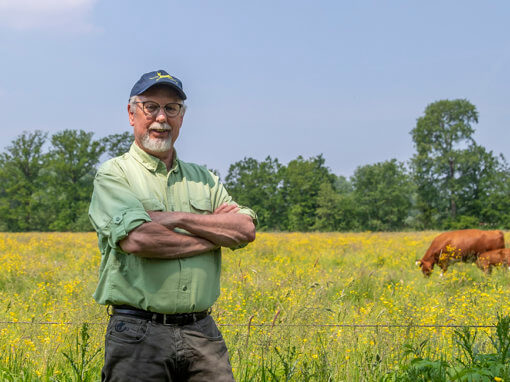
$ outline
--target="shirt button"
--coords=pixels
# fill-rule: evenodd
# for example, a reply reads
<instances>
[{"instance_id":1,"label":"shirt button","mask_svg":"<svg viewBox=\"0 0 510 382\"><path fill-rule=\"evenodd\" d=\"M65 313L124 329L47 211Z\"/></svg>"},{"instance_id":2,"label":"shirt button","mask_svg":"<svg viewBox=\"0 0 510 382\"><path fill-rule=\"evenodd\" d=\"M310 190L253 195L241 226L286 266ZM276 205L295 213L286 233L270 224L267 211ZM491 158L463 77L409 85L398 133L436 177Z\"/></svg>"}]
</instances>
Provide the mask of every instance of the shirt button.
<instances>
[{"instance_id":1,"label":"shirt button","mask_svg":"<svg viewBox=\"0 0 510 382\"><path fill-rule=\"evenodd\" d=\"M185 286L187 285L183 286L182 290L185 291L187 290L187 286Z\"/></svg>"},{"instance_id":2,"label":"shirt button","mask_svg":"<svg viewBox=\"0 0 510 382\"><path fill-rule=\"evenodd\" d=\"M116 216L114 219L114 223L118 224L119 223L121 222L122 218L120 216Z\"/></svg>"}]
</instances>

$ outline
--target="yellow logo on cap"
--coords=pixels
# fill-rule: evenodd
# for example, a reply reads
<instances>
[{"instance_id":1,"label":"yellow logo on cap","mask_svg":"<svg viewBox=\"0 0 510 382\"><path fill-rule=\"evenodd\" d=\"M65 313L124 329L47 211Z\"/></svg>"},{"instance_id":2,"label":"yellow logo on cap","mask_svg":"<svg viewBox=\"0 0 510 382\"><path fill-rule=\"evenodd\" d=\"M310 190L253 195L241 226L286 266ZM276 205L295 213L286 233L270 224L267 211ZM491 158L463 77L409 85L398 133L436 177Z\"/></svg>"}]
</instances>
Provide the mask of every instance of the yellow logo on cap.
<instances>
[{"instance_id":1,"label":"yellow logo on cap","mask_svg":"<svg viewBox=\"0 0 510 382\"><path fill-rule=\"evenodd\" d=\"M156 73L158 74L154 77L149 78L152 79L156 79L156 81L159 81L160 79L167 78L173 81L175 81L173 77L172 76L167 74L168 75L163 75L159 72Z\"/></svg>"}]
</instances>

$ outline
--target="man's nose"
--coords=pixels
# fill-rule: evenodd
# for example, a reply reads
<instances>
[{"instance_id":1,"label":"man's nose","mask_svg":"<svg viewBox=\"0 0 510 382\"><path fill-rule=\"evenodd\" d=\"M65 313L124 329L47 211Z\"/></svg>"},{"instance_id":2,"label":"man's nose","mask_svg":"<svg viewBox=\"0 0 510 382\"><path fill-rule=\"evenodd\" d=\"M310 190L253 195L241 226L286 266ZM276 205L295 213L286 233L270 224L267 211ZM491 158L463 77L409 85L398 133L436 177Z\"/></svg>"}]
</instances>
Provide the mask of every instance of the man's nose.
<instances>
[{"instance_id":1,"label":"man's nose","mask_svg":"<svg viewBox=\"0 0 510 382\"><path fill-rule=\"evenodd\" d=\"M163 107L160 107L156 116L156 121L161 122L165 122L166 120L166 114Z\"/></svg>"}]
</instances>

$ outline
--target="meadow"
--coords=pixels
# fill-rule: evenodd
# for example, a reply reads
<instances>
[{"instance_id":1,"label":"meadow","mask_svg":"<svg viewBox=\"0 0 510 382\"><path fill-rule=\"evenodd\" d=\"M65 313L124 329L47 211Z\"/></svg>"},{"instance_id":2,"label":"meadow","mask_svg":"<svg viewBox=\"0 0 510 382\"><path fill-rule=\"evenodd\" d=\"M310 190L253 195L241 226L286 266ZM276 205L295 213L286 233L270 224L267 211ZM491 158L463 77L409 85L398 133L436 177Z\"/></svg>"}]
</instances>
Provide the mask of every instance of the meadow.
<instances>
[{"instance_id":1,"label":"meadow","mask_svg":"<svg viewBox=\"0 0 510 382\"><path fill-rule=\"evenodd\" d=\"M223 250L222 295L213 308L213 314L226 340L237 381L379 381L403 367L410 353L450 360L466 357L456 345L453 333L455 325L495 325L498 316L510 316L510 273L498 268L487 277L474 264L454 264L442 278L437 268L430 278L425 278L414 262L422 256L437 232L406 232L397 233L259 233L255 242L240 250ZM94 233L0 233L0 381L55 381L98 380L102 361L103 338L108 316L105 308L96 304L91 296L95 288L100 257ZM477 351L493 351L489 337L494 334L494 327L471 329L477 335L475 343ZM506 232L505 239L508 247L510 234Z\"/></svg>"}]
</instances>

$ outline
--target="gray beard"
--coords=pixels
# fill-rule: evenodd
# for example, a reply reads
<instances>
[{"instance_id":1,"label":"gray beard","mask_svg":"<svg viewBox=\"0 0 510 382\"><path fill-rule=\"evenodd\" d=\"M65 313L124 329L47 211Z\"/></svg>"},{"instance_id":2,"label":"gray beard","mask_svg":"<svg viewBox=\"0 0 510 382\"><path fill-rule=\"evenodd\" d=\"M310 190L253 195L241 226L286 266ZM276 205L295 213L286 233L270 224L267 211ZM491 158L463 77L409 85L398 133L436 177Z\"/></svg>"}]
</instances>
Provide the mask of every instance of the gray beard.
<instances>
[{"instance_id":1,"label":"gray beard","mask_svg":"<svg viewBox=\"0 0 510 382\"><path fill-rule=\"evenodd\" d=\"M170 134L167 139L163 139L155 138L151 138L149 133L151 128L157 128L161 129L162 128L166 129L171 130L171 127L166 123L162 123L154 122L149 128L147 132L142 136L141 143L144 148L152 152L158 153L165 152L169 151L172 147L172 138Z\"/></svg>"}]
</instances>

